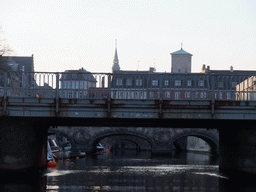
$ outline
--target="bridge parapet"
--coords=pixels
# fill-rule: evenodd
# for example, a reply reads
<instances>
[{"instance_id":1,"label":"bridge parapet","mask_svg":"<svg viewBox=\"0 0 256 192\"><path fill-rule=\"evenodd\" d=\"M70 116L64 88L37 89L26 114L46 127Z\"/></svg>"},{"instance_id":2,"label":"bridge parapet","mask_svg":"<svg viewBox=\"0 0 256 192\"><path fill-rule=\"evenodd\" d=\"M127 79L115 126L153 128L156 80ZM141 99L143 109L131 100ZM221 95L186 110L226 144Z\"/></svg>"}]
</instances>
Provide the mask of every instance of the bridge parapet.
<instances>
[{"instance_id":1,"label":"bridge parapet","mask_svg":"<svg viewBox=\"0 0 256 192\"><path fill-rule=\"evenodd\" d=\"M58 72L50 73L52 72L14 72L0 71L0 97L31 98L57 98L80 99L101 99L105 98L135 100L133 99L147 100L145 99L162 100L225 100L229 101L234 100L256 100L255 87L256 76L248 75L219 75L203 73L191 73L187 74L171 73L149 73L144 72L130 73L126 72L104 73L92 73L85 70L78 71Z\"/></svg>"},{"instance_id":2,"label":"bridge parapet","mask_svg":"<svg viewBox=\"0 0 256 192\"><path fill-rule=\"evenodd\" d=\"M37 72L33 73L19 72L0 72L0 116L26 117L75 118L106 118L110 119L114 118L125 119L238 119L242 120L251 119L256 119L256 111L255 113L256 102L254 98L255 91L254 80L254 76L251 77L244 75L237 76L233 75L219 75L198 73L188 74L162 73L138 73L134 74L118 73L92 73L84 70L74 73L49 73Z\"/></svg>"}]
</instances>

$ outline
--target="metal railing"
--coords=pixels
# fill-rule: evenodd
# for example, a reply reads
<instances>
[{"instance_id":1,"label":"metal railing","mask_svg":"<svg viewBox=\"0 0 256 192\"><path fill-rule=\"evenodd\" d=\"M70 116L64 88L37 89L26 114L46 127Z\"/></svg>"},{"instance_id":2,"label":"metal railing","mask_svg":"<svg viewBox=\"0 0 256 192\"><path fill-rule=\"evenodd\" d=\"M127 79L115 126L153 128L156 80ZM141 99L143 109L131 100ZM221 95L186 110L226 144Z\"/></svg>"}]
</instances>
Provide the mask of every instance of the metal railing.
<instances>
[{"instance_id":1,"label":"metal railing","mask_svg":"<svg viewBox=\"0 0 256 192\"><path fill-rule=\"evenodd\" d=\"M22 72L12 72L0 71L0 97L5 99L9 97L28 98L34 97L39 98L55 98L59 99L63 98L74 99L105 99L109 98L116 99L143 99L178 100L217 100L240 101L245 100L247 101L256 100L256 77L247 75L221 75L198 73L183 74L167 73L142 73L138 72L124 73L92 73L85 71L74 73L60 72L56 73L44 72L36 72L32 73Z\"/></svg>"}]
</instances>

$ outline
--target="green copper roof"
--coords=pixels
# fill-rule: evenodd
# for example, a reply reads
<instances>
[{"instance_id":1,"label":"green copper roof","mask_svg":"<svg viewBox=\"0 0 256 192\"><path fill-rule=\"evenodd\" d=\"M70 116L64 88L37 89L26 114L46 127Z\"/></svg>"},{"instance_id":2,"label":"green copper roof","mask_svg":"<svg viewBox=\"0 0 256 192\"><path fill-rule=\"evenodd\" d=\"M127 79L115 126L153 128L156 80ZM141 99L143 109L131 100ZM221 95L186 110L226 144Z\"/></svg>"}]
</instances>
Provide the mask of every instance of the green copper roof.
<instances>
[{"instance_id":1,"label":"green copper roof","mask_svg":"<svg viewBox=\"0 0 256 192\"><path fill-rule=\"evenodd\" d=\"M120 61L118 60L117 49L115 49L115 52L114 61L118 61L116 62Z\"/></svg>"},{"instance_id":2,"label":"green copper roof","mask_svg":"<svg viewBox=\"0 0 256 192\"><path fill-rule=\"evenodd\" d=\"M176 55L180 54L185 55L191 55L191 56L193 55L185 51L181 48L180 50L175 52L171 53L171 55Z\"/></svg>"}]
</instances>

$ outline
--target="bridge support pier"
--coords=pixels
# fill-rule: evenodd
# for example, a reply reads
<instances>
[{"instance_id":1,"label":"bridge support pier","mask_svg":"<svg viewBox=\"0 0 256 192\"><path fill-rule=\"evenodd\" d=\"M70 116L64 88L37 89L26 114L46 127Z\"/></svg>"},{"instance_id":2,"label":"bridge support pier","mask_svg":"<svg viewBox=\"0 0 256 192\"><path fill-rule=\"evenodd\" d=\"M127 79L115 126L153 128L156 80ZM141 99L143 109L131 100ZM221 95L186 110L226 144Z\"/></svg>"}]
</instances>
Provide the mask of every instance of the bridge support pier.
<instances>
[{"instance_id":1,"label":"bridge support pier","mask_svg":"<svg viewBox=\"0 0 256 192\"><path fill-rule=\"evenodd\" d=\"M14 173L17 174L21 173L32 174L39 174L46 169L47 163L47 127L43 127L35 121L28 119L25 121L21 119L9 118L7 119L2 119L0 127L0 173L6 173L10 174Z\"/></svg>"},{"instance_id":2,"label":"bridge support pier","mask_svg":"<svg viewBox=\"0 0 256 192\"><path fill-rule=\"evenodd\" d=\"M221 129L219 133L220 160L219 165L220 170L228 174L230 173L234 177L244 173L247 174L256 174L256 128L252 127L242 127L244 128Z\"/></svg>"}]
</instances>

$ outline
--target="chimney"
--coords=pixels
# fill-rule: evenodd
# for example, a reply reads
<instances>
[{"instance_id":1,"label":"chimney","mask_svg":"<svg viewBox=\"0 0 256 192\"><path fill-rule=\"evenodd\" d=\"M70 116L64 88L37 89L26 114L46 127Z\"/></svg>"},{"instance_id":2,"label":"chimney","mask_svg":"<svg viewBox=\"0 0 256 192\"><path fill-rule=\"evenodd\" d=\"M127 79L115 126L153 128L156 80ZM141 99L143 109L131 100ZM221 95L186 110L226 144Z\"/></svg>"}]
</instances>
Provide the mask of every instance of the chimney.
<instances>
[{"instance_id":1,"label":"chimney","mask_svg":"<svg viewBox=\"0 0 256 192\"><path fill-rule=\"evenodd\" d=\"M205 73L205 69L206 65L204 63L201 70L201 73Z\"/></svg>"},{"instance_id":2,"label":"chimney","mask_svg":"<svg viewBox=\"0 0 256 192\"><path fill-rule=\"evenodd\" d=\"M154 67L150 67L149 69L149 73L151 73L155 72L155 68Z\"/></svg>"}]
</instances>

